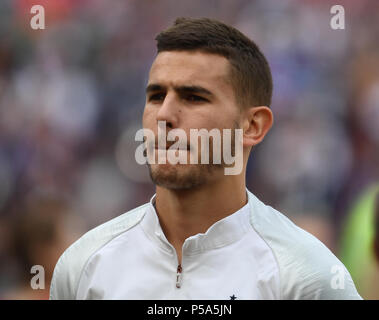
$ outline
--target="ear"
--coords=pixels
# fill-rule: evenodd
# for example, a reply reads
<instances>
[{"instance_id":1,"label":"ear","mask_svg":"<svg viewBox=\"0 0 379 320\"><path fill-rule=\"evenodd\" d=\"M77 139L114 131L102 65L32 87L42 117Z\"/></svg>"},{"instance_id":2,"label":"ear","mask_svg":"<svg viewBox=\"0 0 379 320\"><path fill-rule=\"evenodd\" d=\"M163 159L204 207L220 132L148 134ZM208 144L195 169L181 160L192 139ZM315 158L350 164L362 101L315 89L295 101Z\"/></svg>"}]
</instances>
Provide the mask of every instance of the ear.
<instances>
[{"instance_id":1,"label":"ear","mask_svg":"<svg viewBox=\"0 0 379 320\"><path fill-rule=\"evenodd\" d=\"M243 147L252 147L260 143L273 125L273 114L271 110L266 106L257 106L255 107L251 107L246 110L244 115L243 126Z\"/></svg>"}]
</instances>

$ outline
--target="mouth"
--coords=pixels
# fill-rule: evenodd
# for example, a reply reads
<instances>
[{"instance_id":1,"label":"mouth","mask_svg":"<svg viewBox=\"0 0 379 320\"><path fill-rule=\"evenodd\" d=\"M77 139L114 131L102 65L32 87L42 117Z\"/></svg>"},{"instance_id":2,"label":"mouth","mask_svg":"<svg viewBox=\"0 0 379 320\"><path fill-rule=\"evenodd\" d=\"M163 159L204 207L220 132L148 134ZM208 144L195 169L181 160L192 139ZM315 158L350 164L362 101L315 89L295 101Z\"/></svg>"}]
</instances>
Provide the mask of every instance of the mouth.
<instances>
[{"instance_id":1,"label":"mouth","mask_svg":"<svg viewBox=\"0 0 379 320\"><path fill-rule=\"evenodd\" d=\"M180 146L171 150L175 151L180 150L186 151L190 151L191 149L189 145L185 146ZM166 145L166 148L163 148L157 145L155 145L154 149L157 150L169 150L172 145L174 144L172 143Z\"/></svg>"}]
</instances>

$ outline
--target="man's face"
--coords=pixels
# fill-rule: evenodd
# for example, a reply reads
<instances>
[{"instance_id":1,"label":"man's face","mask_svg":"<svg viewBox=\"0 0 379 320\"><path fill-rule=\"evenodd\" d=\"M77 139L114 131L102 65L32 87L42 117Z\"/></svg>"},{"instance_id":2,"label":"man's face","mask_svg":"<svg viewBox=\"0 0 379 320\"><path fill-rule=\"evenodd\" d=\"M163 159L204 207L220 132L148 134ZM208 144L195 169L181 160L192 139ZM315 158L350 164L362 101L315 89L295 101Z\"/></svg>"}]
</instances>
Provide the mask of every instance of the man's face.
<instances>
[{"instance_id":1,"label":"man's face","mask_svg":"<svg viewBox=\"0 0 379 320\"><path fill-rule=\"evenodd\" d=\"M157 148L158 126L158 121L166 121L166 133L173 129L182 129L186 134L188 144L192 150L186 151L188 158L197 146L190 142L190 129L205 129L209 131L214 128L219 129L222 137L222 129L234 129L241 124L240 110L235 101L235 94L229 79L229 61L222 56L198 51L169 51L159 53L154 61L150 71L146 97L146 103L143 116L143 127L152 131L156 138L155 144ZM210 159L209 164L188 164L170 164L167 160L165 164L148 164L151 177L155 184L170 189L188 189L200 186L221 178L224 174L224 164L212 164L212 139L209 148ZM147 145L155 142L147 140ZM198 152L200 159L201 153L201 148ZM231 139L234 141L234 134Z\"/></svg>"}]
</instances>

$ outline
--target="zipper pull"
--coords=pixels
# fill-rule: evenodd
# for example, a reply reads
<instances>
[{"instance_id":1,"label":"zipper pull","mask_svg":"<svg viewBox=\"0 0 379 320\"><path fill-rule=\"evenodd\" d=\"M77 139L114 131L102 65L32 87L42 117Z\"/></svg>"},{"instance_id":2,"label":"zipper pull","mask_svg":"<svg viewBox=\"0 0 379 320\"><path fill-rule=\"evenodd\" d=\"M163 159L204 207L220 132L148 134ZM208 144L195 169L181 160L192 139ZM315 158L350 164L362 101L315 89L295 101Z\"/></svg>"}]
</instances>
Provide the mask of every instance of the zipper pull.
<instances>
[{"instance_id":1,"label":"zipper pull","mask_svg":"<svg viewBox=\"0 0 379 320\"><path fill-rule=\"evenodd\" d=\"M179 264L177 268L176 284L176 288L180 288L181 287L182 275L182 268L180 264Z\"/></svg>"}]
</instances>

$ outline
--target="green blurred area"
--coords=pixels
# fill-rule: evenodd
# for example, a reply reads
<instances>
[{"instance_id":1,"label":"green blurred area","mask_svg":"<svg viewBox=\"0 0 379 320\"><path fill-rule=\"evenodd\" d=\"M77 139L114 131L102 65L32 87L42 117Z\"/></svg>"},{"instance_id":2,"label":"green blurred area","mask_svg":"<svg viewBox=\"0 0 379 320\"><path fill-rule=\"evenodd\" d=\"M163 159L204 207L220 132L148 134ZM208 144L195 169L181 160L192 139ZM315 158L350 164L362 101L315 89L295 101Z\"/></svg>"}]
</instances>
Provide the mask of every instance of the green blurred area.
<instances>
[{"instance_id":1,"label":"green blurred area","mask_svg":"<svg viewBox=\"0 0 379 320\"><path fill-rule=\"evenodd\" d=\"M379 230L375 230L375 216L376 200L379 193L379 184L375 184L365 190L354 204L345 222L341 240L341 245L340 258L350 272L358 291L364 299L379 299L379 263L376 258L374 250L374 245L375 235Z\"/></svg>"}]
</instances>

